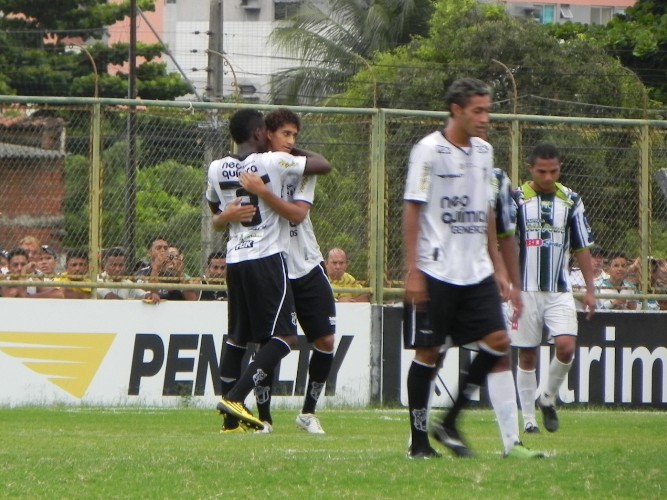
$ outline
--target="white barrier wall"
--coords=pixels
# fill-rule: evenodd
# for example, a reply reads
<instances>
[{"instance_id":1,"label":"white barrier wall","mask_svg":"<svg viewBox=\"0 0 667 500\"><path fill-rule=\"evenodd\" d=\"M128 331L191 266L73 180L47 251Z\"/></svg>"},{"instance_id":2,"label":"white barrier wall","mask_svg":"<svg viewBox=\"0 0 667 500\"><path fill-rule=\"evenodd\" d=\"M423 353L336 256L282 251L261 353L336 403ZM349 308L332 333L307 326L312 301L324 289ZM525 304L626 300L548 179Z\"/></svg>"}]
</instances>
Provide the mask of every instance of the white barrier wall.
<instances>
[{"instance_id":1,"label":"white barrier wall","mask_svg":"<svg viewBox=\"0 0 667 500\"><path fill-rule=\"evenodd\" d=\"M0 299L0 406L67 404L173 406L186 403L198 406L214 406L219 394L218 370L223 336L227 330L227 304L223 302L164 302L156 306L137 301L30 299ZM338 304L336 359L320 406L335 405L366 406L370 400L370 357L371 305L361 304ZM306 382L309 348L302 337L299 348L282 361L277 378L279 395L274 398L275 407L301 407Z\"/></svg>"}]
</instances>

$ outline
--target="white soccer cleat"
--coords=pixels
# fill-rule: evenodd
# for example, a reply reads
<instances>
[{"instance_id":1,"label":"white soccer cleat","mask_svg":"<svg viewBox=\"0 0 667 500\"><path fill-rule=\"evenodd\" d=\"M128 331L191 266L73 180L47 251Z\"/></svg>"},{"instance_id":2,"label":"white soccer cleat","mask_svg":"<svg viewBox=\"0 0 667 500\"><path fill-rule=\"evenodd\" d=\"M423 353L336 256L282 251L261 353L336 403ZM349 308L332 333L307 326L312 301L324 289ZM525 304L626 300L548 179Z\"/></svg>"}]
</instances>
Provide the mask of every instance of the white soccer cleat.
<instances>
[{"instance_id":1,"label":"white soccer cleat","mask_svg":"<svg viewBox=\"0 0 667 500\"><path fill-rule=\"evenodd\" d=\"M257 434L271 434L273 431L272 426L269 422L265 421L263 422L264 426L265 427L261 430L255 430L254 433Z\"/></svg>"},{"instance_id":2,"label":"white soccer cleat","mask_svg":"<svg viewBox=\"0 0 667 500\"><path fill-rule=\"evenodd\" d=\"M326 434L322 428L318 417L314 414L299 414L295 420L297 427L302 429L311 434Z\"/></svg>"}]
</instances>

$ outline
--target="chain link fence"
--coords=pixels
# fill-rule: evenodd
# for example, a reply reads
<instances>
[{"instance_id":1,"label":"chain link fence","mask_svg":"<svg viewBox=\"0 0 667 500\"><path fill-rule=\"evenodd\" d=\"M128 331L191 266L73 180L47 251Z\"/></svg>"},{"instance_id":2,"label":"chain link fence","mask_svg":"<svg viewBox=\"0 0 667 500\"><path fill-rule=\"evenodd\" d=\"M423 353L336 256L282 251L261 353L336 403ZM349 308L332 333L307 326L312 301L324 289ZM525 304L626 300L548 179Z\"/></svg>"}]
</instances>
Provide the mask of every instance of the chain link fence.
<instances>
[{"instance_id":1,"label":"chain link fence","mask_svg":"<svg viewBox=\"0 0 667 500\"><path fill-rule=\"evenodd\" d=\"M208 254L225 249L225 234L211 231L209 210L203 196L208 164L233 149L226 125L237 104L48 98L0 97L0 122L0 248L9 251L30 235L57 254L56 275L65 269L65 255L80 248L90 256L90 267L83 281L93 287L101 270L100 258L105 249L122 247L127 255L124 275L131 279L135 270L150 261L149 244L157 236L178 247L183 255L183 281L197 289L197 278L205 274ZM323 254L331 247L344 247L350 259L348 271L371 290L374 301L386 301L401 292L403 273L402 242L402 199L408 155L413 144L427 134L444 126L445 113L403 110L294 107L303 120L298 146L323 153L335 167L332 173L318 180L317 193L311 215ZM659 120L625 120L494 114L489 140L494 145L497 165L507 171L515 184L527 180L526 156L538 142L554 142L563 154L562 182L582 195L598 246L637 259L647 277L651 257L667 258L667 124ZM642 290L653 293L661 291L645 277ZM258 105L257 109L270 110L276 106Z\"/></svg>"}]
</instances>

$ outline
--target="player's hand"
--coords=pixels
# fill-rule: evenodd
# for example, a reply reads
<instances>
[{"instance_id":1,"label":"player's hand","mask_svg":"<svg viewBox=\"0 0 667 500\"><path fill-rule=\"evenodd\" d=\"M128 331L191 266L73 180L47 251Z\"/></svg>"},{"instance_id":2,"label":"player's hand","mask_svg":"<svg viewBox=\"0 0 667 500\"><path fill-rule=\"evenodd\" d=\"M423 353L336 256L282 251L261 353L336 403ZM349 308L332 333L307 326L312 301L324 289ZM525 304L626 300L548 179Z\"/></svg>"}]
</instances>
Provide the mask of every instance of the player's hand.
<instances>
[{"instance_id":1,"label":"player's hand","mask_svg":"<svg viewBox=\"0 0 667 500\"><path fill-rule=\"evenodd\" d=\"M521 315L522 314L523 306L521 294L521 290L517 288L511 287L509 299L512 305L512 311L511 322L516 323Z\"/></svg>"},{"instance_id":2,"label":"player's hand","mask_svg":"<svg viewBox=\"0 0 667 500\"><path fill-rule=\"evenodd\" d=\"M213 216L215 226L216 218L221 218L228 222L250 222L253 218L257 209L254 205L241 205L241 198L237 198L225 207L224 211Z\"/></svg>"},{"instance_id":3,"label":"player's hand","mask_svg":"<svg viewBox=\"0 0 667 500\"><path fill-rule=\"evenodd\" d=\"M504 302L510 299L512 290L512 286L511 282L503 277L496 275L496 280L499 290L502 302Z\"/></svg>"},{"instance_id":4,"label":"player's hand","mask_svg":"<svg viewBox=\"0 0 667 500\"><path fill-rule=\"evenodd\" d=\"M266 186L261 177L256 174L247 172L242 172L239 177L239 181L242 187L246 189L249 192L256 195L260 195L266 190Z\"/></svg>"},{"instance_id":5,"label":"player's hand","mask_svg":"<svg viewBox=\"0 0 667 500\"><path fill-rule=\"evenodd\" d=\"M429 299L426 284L426 279L423 273L418 270L413 270L415 271L408 272L405 277L405 302L414 304L418 310L426 310L426 305Z\"/></svg>"},{"instance_id":6,"label":"player's hand","mask_svg":"<svg viewBox=\"0 0 667 500\"><path fill-rule=\"evenodd\" d=\"M593 291L587 291L583 298L583 302L586 312L587 310L586 318L587 320L591 319L594 314L596 310L597 302Z\"/></svg>"}]
</instances>

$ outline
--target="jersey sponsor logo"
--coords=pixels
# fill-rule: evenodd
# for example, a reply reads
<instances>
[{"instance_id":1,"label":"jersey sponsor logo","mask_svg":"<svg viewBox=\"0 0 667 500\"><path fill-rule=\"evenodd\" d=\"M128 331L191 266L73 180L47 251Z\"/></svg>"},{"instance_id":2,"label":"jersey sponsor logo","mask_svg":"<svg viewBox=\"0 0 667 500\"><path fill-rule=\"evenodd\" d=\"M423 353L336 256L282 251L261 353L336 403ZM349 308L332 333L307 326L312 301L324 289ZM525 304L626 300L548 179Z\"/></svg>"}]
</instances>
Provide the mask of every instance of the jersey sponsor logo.
<instances>
[{"instance_id":1,"label":"jersey sponsor logo","mask_svg":"<svg viewBox=\"0 0 667 500\"><path fill-rule=\"evenodd\" d=\"M239 250L253 248L254 246L254 241L250 240L251 241L243 241L238 244L234 247L233 246L233 250Z\"/></svg>"},{"instance_id":2,"label":"jersey sponsor logo","mask_svg":"<svg viewBox=\"0 0 667 500\"><path fill-rule=\"evenodd\" d=\"M258 169L256 165L252 164L245 166L243 164L231 162L225 162L222 167L221 176L227 180L239 177L241 172L257 173Z\"/></svg>"},{"instance_id":3,"label":"jersey sponsor logo","mask_svg":"<svg viewBox=\"0 0 667 500\"><path fill-rule=\"evenodd\" d=\"M485 145L477 145L476 144L475 149L478 153L484 154L488 154L490 151L490 150L489 146Z\"/></svg>"},{"instance_id":4,"label":"jersey sponsor logo","mask_svg":"<svg viewBox=\"0 0 667 500\"><path fill-rule=\"evenodd\" d=\"M563 245L562 243L558 242L548 239L526 239L526 247L547 247L545 248L554 247L562 247Z\"/></svg>"},{"instance_id":5,"label":"jersey sponsor logo","mask_svg":"<svg viewBox=\"0 0 667 500\"><path fill-rule=\"evenodd\" d=\"M441 145L436 145L436 152L440 154L452 154L452 151L450 147Z\"/></svg>"},{"instance_id":6,"label":"jersey sponsor logo","mask_svg":"<svg viewBox=\"0 0 667 500\"><path fill-rule=\"evenodd\" d=\"M437 177L444 178L457 178L462 177L465 175L462 173L458 173L460 174L437 174L436 173Z\"/></svg>"},{"instance_id":7,"label":"jersey sponsor logo","mask_svg":"<svg viewBox=\"0 0 667 500\"><path fill-rule=\"evenodd\" d=\"M484 210L465 210L471 200L469 196L463 195L464 196L442 197L440 203L440 207L444 209L455 209L453 210L446 210L442 212L441 218L442 222L449 225L453 234L476 233L486 233L487 214Z\"/></svg>"},{"instance_id":8,"label":"jersey sponsor logo","mask_svg":"<svg viewBox=\"0 0 667 500\"><path fill-rule=\"evenodd\" d=\"M295 165L297 163L293 160L289 161L285 160L279 160L278 165L283 168L286 169L291 167Z\"/></svg>"}]
</instances>

